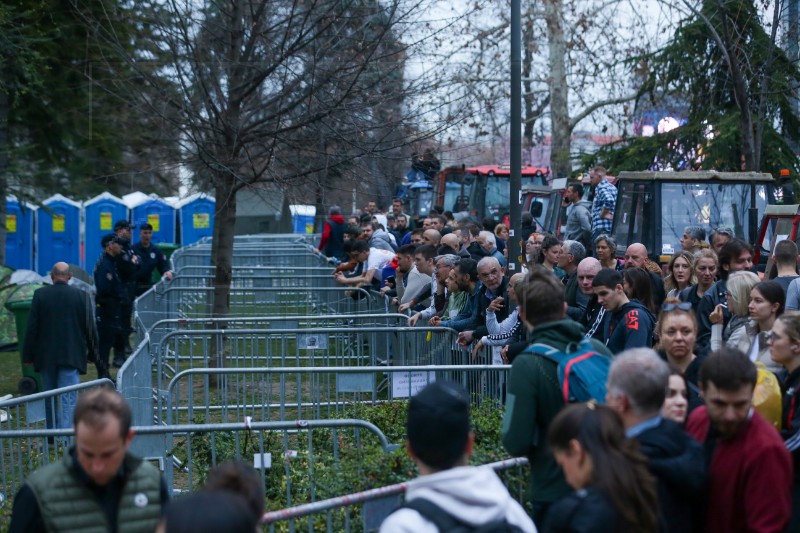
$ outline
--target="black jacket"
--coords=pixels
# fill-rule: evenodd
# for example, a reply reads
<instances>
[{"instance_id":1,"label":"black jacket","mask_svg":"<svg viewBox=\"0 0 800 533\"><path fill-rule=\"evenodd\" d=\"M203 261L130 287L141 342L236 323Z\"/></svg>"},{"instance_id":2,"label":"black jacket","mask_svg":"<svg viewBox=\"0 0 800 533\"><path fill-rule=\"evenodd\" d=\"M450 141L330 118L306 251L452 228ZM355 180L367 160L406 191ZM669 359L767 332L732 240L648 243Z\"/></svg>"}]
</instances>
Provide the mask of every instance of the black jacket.
<instances>
[{"instance_id":1,"label":"black jacket","mask_svg":"<svg viewBox=\"0 0 800 533\"><path fill-rule=\"evenodd\" d=\"M575 492L552 505L546 516L542 533L623 533L622 522L618 512L610 499L598 489L590 487Z\"/></svg>"},{"instance_id":2,"label":"black jacket","mask_svg":"<svg viewBox=\"0 0 800 533\"><path fill-rule=\"evenodd\" d=\"M97 343L97 333L89 297L85 292L62 282L57 282L52 285L39 288L34 292L22 352L24 362L33 364L37 371L63 366L77 369L82 374L86 374L87 358L94 360Z\"/></svg>"},{"instance_id":3,"label":"black jacket","mask_svg":"<svg viewBox=\"0 0 800 533\"><path fill-rule=\"evenodd\" d=\"M660 520L663 532L688 532L697 531L702 523L702 512L707 481L707 468L702 446L693 439L677 424L670 420L663 419L658 426L646 430L634 438L640 443L640 451L647 457L649 469L656 479L658 495Z\"/></svg>"},{"instance_id":4,"label":"black jacket","mask_svg":"<svg viewBox=\"0 0 800 533\"><path fill-rule=\"evenodd\" d=\"M726 280L719 280L710 288L705 293L696 308L696 312L698 324L698 333L696 343L696 352L701 353L706 353L710 344L711 334L711 324L709 316L718 304L726 304L727 289ZM723 326L727 325L731 318L731 314L725 305L723 312Z\"/></svg>"},{"instance_id":5,"label":"black jacket","mask_svg":"<svg viewBox=\"0 0 800 533\"><path fill-rule=\"evenodd\" d=\"M511 311L508 293L508 278L503 277L500 285L491 297L487 295L488 287L482 287L480 293L478 304L478 316L480 325L476 327L473 338L478 339L488 334L488 330L486 327L486 310L493 299L501 295L504 299L503 308L495 313L498 322L501 322L507 318Z\"/></svg>"}]
</instances>

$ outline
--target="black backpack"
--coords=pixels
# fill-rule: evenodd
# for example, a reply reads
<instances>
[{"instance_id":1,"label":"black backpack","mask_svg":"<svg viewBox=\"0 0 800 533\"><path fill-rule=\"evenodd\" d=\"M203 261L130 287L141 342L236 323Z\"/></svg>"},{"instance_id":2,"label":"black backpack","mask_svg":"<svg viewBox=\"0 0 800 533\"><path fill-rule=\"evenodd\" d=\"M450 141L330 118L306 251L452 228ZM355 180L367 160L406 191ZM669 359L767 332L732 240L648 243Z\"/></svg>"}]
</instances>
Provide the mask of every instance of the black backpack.
<instances>
[{"instance_id":1,"label":"black backpack","mask_svg":"<svg viewBox=\"0 0 800 533\"><path fill-rule=\"evenodd\" d=\"M435 524L440 533L521 533L524 531L517 526L511 524L505 519L487 523L477 526L463 522L427 499L418 498L407 502L399 508L406 508L415 510L426 519Z\"/></svg>"}]
</instances>

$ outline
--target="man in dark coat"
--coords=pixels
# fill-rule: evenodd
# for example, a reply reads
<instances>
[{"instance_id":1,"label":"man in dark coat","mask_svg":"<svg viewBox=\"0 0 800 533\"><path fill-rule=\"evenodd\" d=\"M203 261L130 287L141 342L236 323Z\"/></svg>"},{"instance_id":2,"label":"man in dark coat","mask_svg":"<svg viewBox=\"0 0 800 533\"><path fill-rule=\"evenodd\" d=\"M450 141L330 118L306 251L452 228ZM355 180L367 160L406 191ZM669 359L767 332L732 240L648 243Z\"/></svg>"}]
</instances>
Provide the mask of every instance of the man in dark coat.
<instances>
[{"instance_id":1,"label":"man in dark coat","mask_svg":"<svg viewBox=\"0 0 800 533\"><path fill-rule=\"evenodd\" d=\"M646 348L638 348L621 353L615 357L609 373L608 381L607 404L620 414L626 429L626 437L638 441L640 450L648 460L648 466L657 481L659 516L662 531L697 531L701 525L705 492L707 485L707 471L703 447L696 442L676 423L661 417L661 408L664 402L670 373L668 365L653 350Z\"/></svg>"},{"instance_id":2,"label":"man in dark coat","mask_svg":"<svg viewBox=\"0 0 800 533\"><path fill-rule=\"evenodd\" d=\"M41 376L43 389L46 391L79 384L79 374L86 374L87 361L96 359L97 335L90 300L85 292L68 285L71 275L68 263L60 262L53 266L50 274L53 284L38 289L34 293L23 346L23 363L32 365ZM61 409L57 413L52 413L53 401L46 402L47 427L70 428L76 399L76 392L60 395Z\"/></svg>"}]
</instances>

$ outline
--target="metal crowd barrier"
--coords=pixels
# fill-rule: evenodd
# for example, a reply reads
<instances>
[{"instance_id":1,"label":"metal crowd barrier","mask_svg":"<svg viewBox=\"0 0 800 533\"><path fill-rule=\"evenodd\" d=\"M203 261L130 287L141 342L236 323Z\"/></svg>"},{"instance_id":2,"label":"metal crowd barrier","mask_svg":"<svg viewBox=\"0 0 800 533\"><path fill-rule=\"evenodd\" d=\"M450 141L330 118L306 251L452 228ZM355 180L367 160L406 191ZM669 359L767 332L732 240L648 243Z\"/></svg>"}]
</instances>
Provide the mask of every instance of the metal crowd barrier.
<instances>
[{"instance_id":1,"label":"metal crowd barrier","mask_svg":"<svg viewBox=\"0 0 800 533\"><path fill-rule=\"evenodd\" d=\"M198 424L134 427L135 436L131 445L132 453L154 463L163 473L169 489L174 493L196 490L203 484L209 468L228 460L240 459L257 466L266 488L269 508L279 508L335 496L324 483L318 483L315 472L335 472L344 464L356 465L364 452L383 454L397 449L398 445L392 445L378 427L368 421L355 419L335 420L300 420L281 422L251 422L231 424ZM10 502L28 474L40 467L62 459L74 439L74 430L18 429L0 432L0 458L2 462L2 476L0 490L0 509L10 511ZM7 519L11 512L2 512L0 516L0 526Z\"/></svg>"},{"instance_id":2,"label":"metal crowd barrier","mask_svg":"<svg viewBox=\"0 0 800 533\"><path fill-rule=\"evenodd\" d=\"M26 474L49 461L51 457L63 450L66 440L57 440L53 436L71 434L71 429L58 430L53 422L47 423L47 411L57 412L65 396L70 395L76 398L78 393L98 387L114 387L114 383L108 379L99 379L80 384L5 400L0 402L0 503L11 498ZM20 433L31 433L37 436L25 441L14 440L11 436ZM72 428L71 418L66 424Z\"/></svg>"},{"instance_id":3,"label":"metal crowd barrier","mask_svg":"<svg viewBox=\"0 0 800 533\"><path fill-rule=\"evenodd\" d=\"M164 391L169 380L183 370L196 368L350 367L361 367L387 364L413 366L441 364L468 364L468 354L456 344L457 332L446 328L375 327L329 327L314 329L229 329L174 331L165 335L156 349L152 343L150 355L156 362L156 386L159 391ZM161 413L160 393L157 409Z\"/></svg>"},{"instance_id":4,"label":"metal crowd barrier","mask_svg":"<svg viewBox=\"0 0 800 533\"><path fill-rule=\"evenodd\" d=\"M509 365L480 365L448 364L450 365L406 366L231 368L194 368L180 371L167 384L165 408L167 424L240 422L249 417L259 420L325 419L350 415L354 405L364 405L409 398L426 385L437 380L447 379L463 384L475 402L492 401L503 404Z\"/></svg>"},{"instance_id":5,"label":"metal crowd barrier","mask_svg":"<svg viewBox=\"0 0 800 533\"><path fill-rule=\"evenodd\" d=\"M279 315L213 317L190 319L167 319L161 320L151 325L147 332L151 342L155 344L157 349L165 335L178 330L219 329L223 328L228 329L306 329L340 327L407 327L407 315L394 313L359 313L361 314L319 315Z\"/></svg>"},{"instance_id":6,"label":"metal crowd barrier","mask_svg":"<svg viewBox=\"0 0 800 533\"><path fill-rule=\"evenodd\" d=\"M262 524L268 524L270 532L277 531L276 523L289 522L281 525L281 532L287 526L291 530L325 531L329 533L349 533L353 531L366 532L377 531L384 519L402 504L402 497L415 480L340 496L267 513L262 518ZM513 458L484 465L480 468L491 468L500 474L509 471L517 471L517 482L506 481L506 485L512 496L524 506L526 500L524 483L520 483L518 479L524 479L528 462L527 458Z\"/></svg>"},{"instance_id":7,"label":"metal crowd barrier","mask_svg":"<svg viewBox=\"0 0 800 533\"><path fill-rule=\"evenodd\" d=\"M352 314L385 312L385 301L375 293L362 288L332 287L310 288L274 288L262 287L240 288L233 287L230 291L230 316L253 316L274 315L278 311L284 315L341 314ZM137 299L135 303L135 312L138 324L147 331L159 320L169 318L204 318L212 316L214 297L214 287L184 288L173 288L162 283L158 284Z\"/></svg>"}]
</instances>

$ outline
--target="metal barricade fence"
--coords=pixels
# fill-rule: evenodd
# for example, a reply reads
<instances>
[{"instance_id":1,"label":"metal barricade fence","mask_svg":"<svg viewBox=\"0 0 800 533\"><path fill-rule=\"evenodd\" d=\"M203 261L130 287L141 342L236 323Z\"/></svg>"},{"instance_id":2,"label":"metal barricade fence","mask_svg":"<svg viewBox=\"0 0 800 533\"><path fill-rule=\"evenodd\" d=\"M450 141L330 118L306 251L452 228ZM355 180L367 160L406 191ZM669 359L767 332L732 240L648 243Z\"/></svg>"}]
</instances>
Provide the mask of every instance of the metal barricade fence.
<instances>
[{"instance_id":1,"label":"metal barricade fence","mask_svg":"<svg viewBox=\"0 0 800 533\"><path fill-rule=\"evenodd\" d=\"M372 489L305 504L294 507L266 513L262 518L261 524L271 525L268 531L276 532L276 523L287 522L289 530L325 531L329 533L350 533L355 531L366 532L377 531L384 519L402 503L402 497L415 480ZM525 485L518 480L524 479L528 463L527 458L514 458L482 465L481 468L491 468L501 475L507 471L517 471L516 480L504 480L506 486L513 498L524 506L526 502Z\"/></svg>"},{"instance_id":2,"label":"metal barricade fence","mask_svg":"<svg viewBox=\"0 0 800 533\"><path fill-rule=\"evenodd\" d=\"M287 367L374 366L380 363L410 366L441 364L468 364L468 354L456 344L457 332L446 328L371 327L339 327L313 329L228 329L179 331L169 332L157 347L151 343L151 355L156 363L156 385L159 391L164 391L169 380L181 371L193 368L264 368ZM161 412L160 393L157 411Z\"/></svg>"},{"instance_id":3,"label":"metal barricade fence","mask_svg":"<svg viewBox=\"0 0 800 533\"><path fill-rule=\"evenodd\" d=\"M385 312L384 300L374 293L360 288L333 287L309 288L230 288L230 316L257 316L274 314L278 311L285 315L339 314L353 314ZM212 316L214 297L214 288L208 287L177 289L159 283L136 300L135 305L137 324L148 330L158 321L168 318L203 318Z\"/></svg>"},{"instance_id":4,"label":"metal barricade fence","mask_svg":"<svg viewBox=\"0 0 800 533\"><path fill-rule=\"evenodd\" d=\"M490 401L501 405L504 401L506 379L510 365L481 365L449 364L451 365L405 366L230 368L194 368L181 371L170 380L166 390L167 406L166 420L167 424L240 422L249 417L259 420L325 419L347 416L356 405L371 405L410 397L426 385L437 380L447 379L462 384L476 403Z\"/></svg>"},{"instance_id":5,"label":"metal barricade fence","mask_svg":"<svg viewBox=\"0 0 800 533\"><path fill-rule=\"evenodd\" d=\"M161 320L150 326L148 333L151 343L155 344L157 349L165 335L174 331L205 329L238 329L306 329L340 327L407 327L407 315L394 313L362 313L358 314L326 315L276 315L233 317L211 317L195 319L169 319Z\"/></svg>"},{"instance_id":6,"label":"metal barricade fence","mask_svg":"<svg viewBox=\"0 0 800 533\"><path fill-rule=\"evenodd\" d=\"M54 420L51 413L60 412L60 403L71 396L73 402L79 392L102 386L114 388L114 383L108 379L99 379L75 385L6 400L0 402L0 503L5 498L11 498L16 488L28 472L47 462L47 458L58 452L59 446L63 447L64 442L58 442L53 437L59 430L55 428ZM39 438L23 442L12 441L8 436L20 432L37 432L41 433ZM71 428L72 424L71 419L61 424ZM72 430L66 429L60 434L69 434Z\"/></svg>"},{"instance_id":7,"label":"metal barricade fence","mask_svg":"<svg viewBox=\"0 0 800 533\"><path fill-rule=\"evenodd\" d=\"M203 484L209 469L227 460L239 459L255 465L259 471L266 488L268 509L276 509L332 497L346 490L342 475L348 471L354 477L364 456L373 456L380 462L385 454L400 447L391 444L381 430L370 422L358 419L342 419L275 422L251 422L232 424L217 424L133 427L135 434L130 450L134 454L157 465L163 473L169 489L173 492L197 490ZM38 468L61 459L72 444L74 433L72 429L50 430L20 429L0 432L0 454L2 473L0 492L0 511L0 521L8 518L12 498L27 476Z\"/></svg>"}]
</instances>

